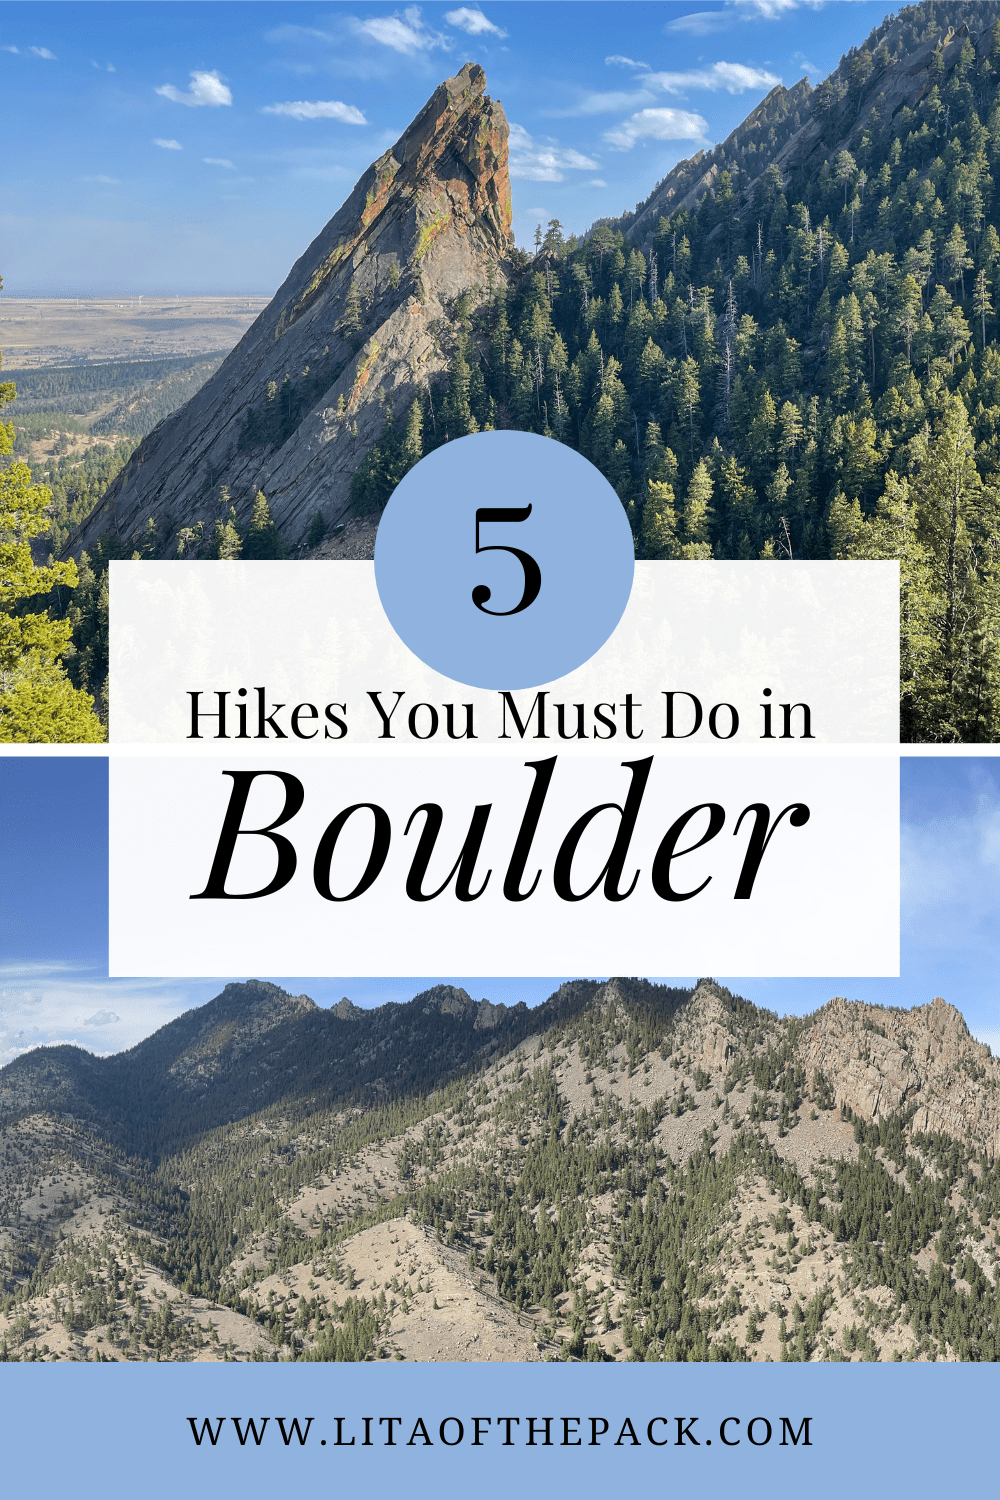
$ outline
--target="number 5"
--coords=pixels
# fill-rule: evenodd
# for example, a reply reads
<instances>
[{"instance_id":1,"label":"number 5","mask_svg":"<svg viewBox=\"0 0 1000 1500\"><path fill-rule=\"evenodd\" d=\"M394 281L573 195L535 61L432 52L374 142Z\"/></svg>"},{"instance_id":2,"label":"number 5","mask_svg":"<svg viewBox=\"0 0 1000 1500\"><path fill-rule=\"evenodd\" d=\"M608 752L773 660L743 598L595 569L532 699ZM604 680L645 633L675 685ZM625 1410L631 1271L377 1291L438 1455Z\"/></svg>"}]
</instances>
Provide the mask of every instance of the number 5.
<instances>
[{"instance_id":1,"label":"number 5","mask_svg":"<svg viewBox=\"0 0 1000 1500\"><path fill-rule=\"evenodd\" d=\"M495 616L509 616L527 609L538 596L542 582L540 569L535 559L525 552L513 547L500 545L484 546L480 544L480 524L491 522L523 522L530 516L532 508L531 503L525 507L478 508L476 512L476 553L497 550L507 551L518 559L524 571L524 586L521 598L513 609L502 611L488 610L485 605L491 597L491 589L482 583L473 589L471 597L475 606L487 614Z\"/></svg>"}]
</instances>

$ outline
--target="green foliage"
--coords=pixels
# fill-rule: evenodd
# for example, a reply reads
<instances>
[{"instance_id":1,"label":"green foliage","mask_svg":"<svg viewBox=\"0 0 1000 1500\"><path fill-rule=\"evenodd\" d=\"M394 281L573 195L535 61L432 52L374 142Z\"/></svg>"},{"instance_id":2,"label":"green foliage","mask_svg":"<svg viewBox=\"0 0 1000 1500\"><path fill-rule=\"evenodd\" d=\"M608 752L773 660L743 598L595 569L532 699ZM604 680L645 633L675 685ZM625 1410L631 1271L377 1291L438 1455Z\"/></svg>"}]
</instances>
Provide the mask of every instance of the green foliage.
<instances>
[{"instance_id":1,"label":"green foliage","mask_svg":"<svg viewBox=\"0 0 1000 1500\"><path fill-rule=\"evenodd\" d=\"M50 491L33 483L28 465L14 460L0 467L0 742L96 742L105 738L103 727L93 711L93 697L74 687L61 661L69 647L72 626L36 601L56 588L71 590L78 584L75 562L35 565L31 542L48 531ZM10 455L13 445L13 428L0 422L0 457ZM8 383L0 387L0 406L14 398L14 387Z\"/></svg>"},{"instance_id":2,"label":"green foliage","mask_svg":"<svg viewBox=\"0 0 1000 1500\"><path fill-rule=\"evenodd\" d=\"M293 435L306 415L331 388L349 363L350 354L336 362L325 347L314 363L296 371L286 371L281 381L271 380L246 411L238 440L238 452L257 452L269 449L277 450Z\"/></svg>"},{"instance_id":3,"label":"green foliage","mask_svg":"<svg viewBox=\"0 0 1000 1500\"><path fill-rule=\"evenodd\" d=\"M279 530L272 518L269 506L263 492L256 490L251 512L242 546L242 557L250 560L281 559L288 556Z\"/></svg>"},{"instance_id":4,"label":"green foliage","mask_svg":"<svg viewBox=\"0 0 1000 1500\"><path fill-rule=\"evenodd\" d=\"M51 543L53 553L58 556L67 544L76 528L90 515L109 485L127 463L137 445L137 439L127 438L113 444L101 443L89 448L80 459L70 455L57 456L34 469L35 475L51 492ZM60 431L67 430L66 424L60 418Z\"/></svg>"},{"instance_id":5,"label":"green foliage","mask_svg":"<svg viewBox=\"0 0 1000 1500\"><path fill-rule=\"evenodd\" d=\"M216 520L213 541L209 556L217 560L236 560L241 554L243 545L234 507L230 506L225 518L220 517Z\"/></svg>"},{"instance_id":6,"label":"green foliage","mask_svg":"<svg viewBox=\"0 0 1000 1500\"><path fill-rule=\"evenodd\" d=\"M884 25L812 97L800 89L712 154L720 173L715 193L630 240L635 215L598 225L583 242L565 242L558 224L536 232L537 255L507 290L493 289L476 314L454 320L449 374L422 395L424 450L468 432L503 426L542 433L579 449L607 475L630 517L639 555L655 558L895 558L901 562L902 729L907 740L994 741L1000 736L1000 605L995 560L1000 553L1000 394L1000 195L993 190L1000 154L1000 70L966 46L949 48L934 88L890 121L881 115L877 97L885 76L940 26L982 28L972 5L916 9L896 56L883 56ZM359 471L355 508L378 510L399 478L398 437L391 424ZM826 159L783 178L773 155L810 112L820 121Z\"/></svg>"},{"instance_id":7,"label":"green foliage","mask_svg":"<svg viewBox=\"0 0 1000 1500\"><path fill-rule=\"evenodd\" d=\"M200 376L199 385L225 356L220 354L167 357L146 361L90 361L78 365L9 371L6 377L16 383L21 401L26 403L28 411L46 410L83 412L91 410L90 398L99 397L93 405L107 403L109 393L137 393L142 388L194 370Z\"/></svg>"},{"instance_id":8,"label":"green foliage","mask_svg":"<svg viewBox=\"0 0 1000 1500\"><path fill-rule=\"evenodd\" d=\"M404 427L400 433L391 412L387 411L380 440L372 448L352 475L350 492L352 509L356 515L378 514L384 508L398 483L424 452L424 419L422 402L418 399L413 402Z\"/></svg>"}]
</instances>

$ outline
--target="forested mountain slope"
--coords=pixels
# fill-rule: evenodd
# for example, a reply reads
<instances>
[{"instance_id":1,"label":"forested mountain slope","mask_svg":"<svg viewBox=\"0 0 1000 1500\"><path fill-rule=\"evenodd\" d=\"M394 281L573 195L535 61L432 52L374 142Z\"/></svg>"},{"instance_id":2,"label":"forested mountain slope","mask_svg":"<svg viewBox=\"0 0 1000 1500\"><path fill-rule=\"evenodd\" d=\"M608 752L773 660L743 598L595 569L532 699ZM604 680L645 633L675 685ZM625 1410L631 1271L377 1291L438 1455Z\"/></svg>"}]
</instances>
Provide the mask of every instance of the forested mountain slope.
<instances>
[{"instance_id":1,"label":"forested mountain slope","mask_svg":"<svg viewBox=\"0 0 1000 1500\"><path fill-rule=\"evenodd\" d=\"M24 1054L0 1071L0 1122L44 1109L68 1111L93 1123L125 1150L154 1158L212 1129L277 1104L300 1113L336 1104L366 1107L404 1094L430 1092L467 1067L480 1066L497 1051L509 1051L523 1036L585 1006L599 986L591 980L564 985L539 1011L475 1001L463 990L440 984L404 1003L362 1010L345 1000L332 1009L320 1009L305 995L294 997L271 983L230 983L215 1000L176 1019L126 1052L102 1059L74 1046L46 1047ZM668 992L678 1002L687 992Z\"/></svg>"},{"instance_id":2,"label":"forested mountain slope","mask_svg":"<svg viewBox=\"0 0 1000 1500\"><path fill-rule=\"evenodd\" d=\"M77 1100L59 1092L69 1049L43 1049L0 1071L0 1349L8 1359L792 1359L997 1359L1000 1355L1000 1067L942 999L907 1012L834 1000L810 1017L780 1019L706 979L691 992L623 979L565 986L536 1011L507 1010L441 985L409 1002L364 1013L345 1001L329 1013L267 984L234 985L117 1059L75 1054ZM326 1046L326 1087L312 1053ZM266 1089L252 1080L270 1063Z\"/></svg>"},{"instance_id":3,"label":"forested mountain slope","mask_svg":"<svg viewBox=\"0 0 1000 1500\"><path fill-rule=\"evenodd\" d=\"M494 425L538 431L578 447L611 479L631 518L640 555L652 558L900 558L902 578L902 718L904 739L989 741L1000 731L1000 600L997 593L1000 358L1000 197L993 188L1000 152L1000 6L932 3L906 9L875 32L819 89L776 90L713 156L678 168L634 214L568 242L554 220L524 275L477 310L457 308L449 382L430 387L360 466L354 485L355 509L376 513L408 465L441 441Z\"/></svg>"},{"instance_id":4,"label":"forested mountain slope","mask_svg":"<svg viewBox=\"0 0 1000 1500\"><path fill-rule=\"evenodd\" d=\"M104 660L103 581L109 556L278 556L290 545L316 556L371 556L378 514L407 468L440 443L493 426L537 431L578 448L610 478L633 524L637 553L646 558L899 559L901 570L901 729L903 740L990 742L1000 737L1000 232L1000 4L929 1L888 18L813 91L805 80L773 91L714 152L679 164L635 211L568 240L556 220L538 231L535 256L511 248L507 232L505 122L472 65L438 91L391 157L373 167L255 327L193 401L152 434L76 534L86 586L70 605L78 654L69 664L75 680L99 687ZM489 139L455 167L448 143L479 123ZM412 208L410 173L443 205L437 220ZM340 538L349 492L357 534Z\"/></svg>"}]
</instances>

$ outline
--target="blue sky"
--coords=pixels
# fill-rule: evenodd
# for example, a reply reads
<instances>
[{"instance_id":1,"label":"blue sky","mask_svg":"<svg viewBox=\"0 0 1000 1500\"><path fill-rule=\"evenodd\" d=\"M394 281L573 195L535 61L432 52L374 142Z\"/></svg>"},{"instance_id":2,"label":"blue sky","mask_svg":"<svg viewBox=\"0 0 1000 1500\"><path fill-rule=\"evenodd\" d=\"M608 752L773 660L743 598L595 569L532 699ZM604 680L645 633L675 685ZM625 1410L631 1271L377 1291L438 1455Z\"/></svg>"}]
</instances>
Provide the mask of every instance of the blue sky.
<instances>
[{"instance_id":1,"label":"blue sky","mask_svg":"<svg viewBox=\"0 0 1000 1500\"><path fill-rule=\"evenodd\" d=\"M680 0L676 3L528 0L511 3L397 5L283 0L51 4L8 0L0 10L0 88L7 128L0 234L4 295L211 292L272 293L372 160L393 144L439 82L469 60L480 61L511 122L515 232L528 245L536 222L558 217L571 232L635 205L677 161L725 137L778 81L818 80L889 11L883 0Z\"/></svg>"},{"instance_id":2,"label":"blue sky","mask_svg":"<svg viewBox=\"0 0 1000 1500\"><path fill-rule=\"evenodd\" d=\"M38 1044L70 1041L99 1053L130 1046L189 1007L207 1002L223 988L219 979L107 980L107 761L102 758L0 756L0 865L5 873L0 922L0 1064ZM1000 758L931 756L904 758L901 764L902 972L899 980L832 976L827 979L754 979L715 975L744 997L782 1013L809 1013L834 995L905 1007L924 1004L939 994L962 1010L973 1034L1000 1050ZM346 995L362 1007L407 999L435 982L461 984L474 998L535 1005L554 991L558 979L501 979L442 974L394 980L235 975L234 979L262 977L328 1006ZM684 985L698 976L653 976Z\"/></svg>"}]
</instances>

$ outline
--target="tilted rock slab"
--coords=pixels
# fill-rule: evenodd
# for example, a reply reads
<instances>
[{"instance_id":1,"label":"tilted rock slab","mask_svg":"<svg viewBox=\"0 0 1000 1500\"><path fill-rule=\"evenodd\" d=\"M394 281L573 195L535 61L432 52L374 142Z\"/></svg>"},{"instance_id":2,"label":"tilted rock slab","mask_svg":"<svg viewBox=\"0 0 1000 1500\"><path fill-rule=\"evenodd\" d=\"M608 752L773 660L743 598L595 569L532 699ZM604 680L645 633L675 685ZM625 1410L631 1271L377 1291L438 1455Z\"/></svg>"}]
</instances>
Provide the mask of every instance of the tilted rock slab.
<instances>
[{"instance_id":1,"label":"tilted rock slab","mask_svg":"<svg viewBox=\"0 0 1000 1500\"><path fill-rule=\"evenodd\" d=\"M202 521L207 537L229 510L219 502L220 486L227 485L240 522L248 520L256 489L263 490L287 545L301 546L317 510L332 527L348 513L351 475L382 432L386 409L402 415L431 376L446 368L448 351L442 339L456 300L468 291L476 302L491 281L505 283L504 259L512 248L507 122L501 105L485 96L486 75L470 63L441 85L395 146L370 166L347 200L290 271L283 286L214 375L186 405L155 428L66 547L75 556L109 530L134 547L152 516L157 528L156 556L173 557L191 540L180 534ZM283 402L296 425L279 444L261 439L279 429Z\"/></svg>"}]
</instances>

